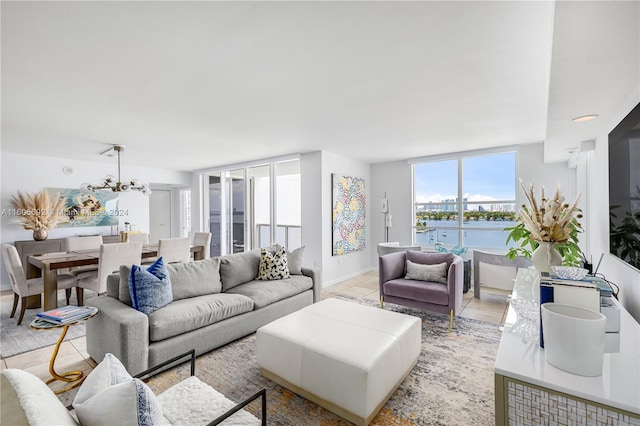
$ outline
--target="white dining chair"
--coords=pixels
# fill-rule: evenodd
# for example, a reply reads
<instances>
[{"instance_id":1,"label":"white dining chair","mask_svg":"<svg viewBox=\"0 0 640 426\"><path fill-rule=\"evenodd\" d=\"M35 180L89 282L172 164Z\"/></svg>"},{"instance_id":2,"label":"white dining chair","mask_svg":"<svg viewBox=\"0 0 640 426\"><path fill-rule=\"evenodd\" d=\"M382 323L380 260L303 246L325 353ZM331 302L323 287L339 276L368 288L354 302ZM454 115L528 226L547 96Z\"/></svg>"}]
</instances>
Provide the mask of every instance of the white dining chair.
<instances>
[{"instance_id":1,"label":"white dining chair","mask_svg":"<svg viewBox=\"0 0 640 426\"><path fill-rule=\"evenodd\" d=\"M66 248L67 252L86 250L98 250L103 243L102 235L93 235L89 236L84 236L70 237L66 238ZM97 271L97 265L86 265L84 266L73 267L69 268L69 273L76 276L79 274L84 272Z\"/></svg>"},{"instance_id":2,"label":"white dining chair","mask_svg":"<svg viewBox=\"0 0 640 426\"><path fill-rule=\"evenodd\" d=\"M97 271L78 274L78 278L77 285L80 289L79 294L79 300L83 295L83 290L88 289L100 294L105 293L107 286L107 277L111 274L119 271L121 265L127 265L140 264L142 253L142 243L138 242L128 242L122 243L104 244L100 246L99 262Z\"/></svg>"},{"instance_id":3,"label":"white dining chair","mask_svg":"<svg viewBox=\"0 0 640 426\"><path fill-rule=\"evenodd\" d=\"M185 262L190 260L190 248L191 244L188 236L183 238L178 238L160 239L158 245L158 257L162 257L165 263Z\"/></svg>"},{"instance_id":4,"label":"white dining chair","mask_svg":"<svg viewBox=\"0 0 640 426\"><path fill-rule=\"evenodd\" d=\"M150 244L149 243L149 234L147 233L131 233L129 234L128 235L128 242L140 242L144 245Z\"/></svg>"},{"instance_id":5,"label":"white dining chair","mask_svg":"<svg viewBox=\"0 0 640 426\"><path fill-rule=\"evenodd\" d=\"M10 318L14 318L19 298L21 302L21 308L18 320L17 325L21 325L26 308L27 301L27 297L44 293L44 289L43 278L38 278L26 279L25 271L17 249L12 244L2 244L2 255L5 266L7 270L14 295L13 307ZM59 274L57 278L57 289L65 289L66 293L66 303L69 304L70 293L70 289L76 286L76 277L69 274ZM80 297L78 291L76 296Z\"/></svg>"},{"instance_id":6,"label":"white dining chair","mask_svg":"<svg viewBox=\"0 0 640 426\"><path fill-rule=\"evenodd\" d=\"M203 258L207 260L210 256L210 247L212 236L212 232L195 232L193 240L193 246L204 246Z\"/></svg>"}]
</instances>

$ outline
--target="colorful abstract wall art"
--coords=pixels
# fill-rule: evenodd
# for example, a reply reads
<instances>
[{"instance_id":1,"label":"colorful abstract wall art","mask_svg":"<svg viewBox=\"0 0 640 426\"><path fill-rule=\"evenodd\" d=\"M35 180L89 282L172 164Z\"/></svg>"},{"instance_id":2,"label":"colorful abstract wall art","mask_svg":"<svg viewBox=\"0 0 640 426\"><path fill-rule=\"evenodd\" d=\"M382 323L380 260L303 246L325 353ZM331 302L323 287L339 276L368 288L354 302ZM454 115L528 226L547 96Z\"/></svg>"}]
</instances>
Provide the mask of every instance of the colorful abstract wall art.
<instances>
[{"instance_id":1,"label":"colorful abstract wall art","mask_svg":"<svg viewBox=\"0 0 640 426\"><path fill-rule=\"evenodd\" d=\"M365 249L366 232L365 223L365 183L364 179L353 177L332 174L332 255L340 255Z\"/></svg>"},{"instance_id":2,"label":"colorful abstract wall art","mask_svg":"<svg viewBox=\"0 0 640 426\"><path fill-rule=\"evenodd\" d=\"M99 192L97 193L89 192L79 189L51 188L46 189L52 197L57 194L66 201L66 212L67 220L58 224L59 227L111 226L118 225L121 213L118 208L118 194L111 192Z\"/></svg>"}]
</instances>

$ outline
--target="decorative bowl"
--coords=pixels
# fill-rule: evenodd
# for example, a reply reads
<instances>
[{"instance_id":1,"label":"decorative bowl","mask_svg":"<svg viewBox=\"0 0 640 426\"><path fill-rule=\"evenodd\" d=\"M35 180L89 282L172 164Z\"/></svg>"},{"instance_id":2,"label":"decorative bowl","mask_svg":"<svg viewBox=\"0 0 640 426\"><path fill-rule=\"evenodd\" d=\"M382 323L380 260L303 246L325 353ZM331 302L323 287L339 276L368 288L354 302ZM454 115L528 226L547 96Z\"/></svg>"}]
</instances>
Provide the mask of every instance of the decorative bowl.
<instances>
[{"instance_id":1,"label":"decorative bowl","mask_svg":"<svg viewBox=\"0 0 640 426\"><path fill-rule=\"evenodd\" d=\"M588 271L587 269L577 267L565 266L552 266L551 268L554 273L558 276L558 278L564 279L575 280L581 280L587 275Z\"/></svg>"}]
</instances>

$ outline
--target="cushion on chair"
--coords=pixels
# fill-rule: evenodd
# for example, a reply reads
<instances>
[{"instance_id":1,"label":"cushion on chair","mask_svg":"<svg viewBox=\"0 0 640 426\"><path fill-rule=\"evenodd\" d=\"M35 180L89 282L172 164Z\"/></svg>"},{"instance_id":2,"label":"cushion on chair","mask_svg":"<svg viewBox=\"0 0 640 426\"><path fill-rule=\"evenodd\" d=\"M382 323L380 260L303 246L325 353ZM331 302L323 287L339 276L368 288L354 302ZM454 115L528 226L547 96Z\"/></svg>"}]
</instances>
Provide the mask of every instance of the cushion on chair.
<instances>
[{"instance_id":1,"label":"cushion on chair","mask_svg":"<svg viewBox=\"0 0 640 426\"><path fill-rule=\"evenodd\" d=\"M446 262L447 266L447 272L454 260L454 255L451 253L425 253L417 251L410 251L412 250L406 252L406 260L419 264L437 264L441 263Z\"/></svg>"},{"instance_id":2,"label":"cushion on chair","mask_svg":"<svg viewBox=\"0 0 640 426\"><path fill-rule=\"evenodd\" d=\"M162 414L162 408L160 402L147 385L135 377L134 379L111 386L99 392L81 404L74 404L75 412L82 426L151 426L167 424Z\"/></svg>"},{"instance_id":3,"label":"cushion on chair","mask_svg":"<svg viewBox=\"0 0 640 426\"><path fill-rule=\"evenodd\" d=\"M394 279L383 284L384 294L387 295L441 305L448 305L449 299L449 292L448 287L439 283L424 281L419 281L403 279Z\"/></svg>"},{"instance_id":4,"label":"cushion on chair","mask_svg":"<svg viewBox=\"0 0 640 426\"><path fill-rule=\"evenodd\" d=\"M89 374L83 382L74 399L73 404L81 404L99 392L111 386L131 380L132 378L118 358L111 353L107 353L102 360Z\"/></svg>"},{"instance_id":5,"label":"cushion on chair","mask_svg":"<svg viewBox=\"0 0 640 426\"><path fill-rule=\"evenodd\" d=\"M405 279L435 282L447 285L447 266L446 262L435 264L420 264L407 260L406 263L406 274Z\"/></svg>"},{"instance_id":6,"label":"cushion on chair","mask_svg":"<svg viewBox=\"0 0 640 426\"><path fill-rule=\"evenodd\" d=\"M60 426L71 425L77 426L78 423L54 393L42 380L30 373L17 369L7 369L2 371L2 424L17 426L24 424L28 424L32 426L46 426L55 424Z\"/></svg>"}]
</instances>

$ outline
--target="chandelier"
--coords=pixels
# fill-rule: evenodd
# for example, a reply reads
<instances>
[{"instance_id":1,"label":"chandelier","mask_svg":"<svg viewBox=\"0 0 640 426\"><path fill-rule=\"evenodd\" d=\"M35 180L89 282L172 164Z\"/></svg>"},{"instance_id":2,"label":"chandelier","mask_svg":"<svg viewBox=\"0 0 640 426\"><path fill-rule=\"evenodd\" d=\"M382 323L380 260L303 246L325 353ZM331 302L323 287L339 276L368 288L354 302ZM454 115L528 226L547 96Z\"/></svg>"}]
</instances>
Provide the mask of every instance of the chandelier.
<instances>
[{"instance_id":1,"label":"chandelier","mask_svg":"<svg viewBox=\"0 0 640 426\"><path fill-rule=\"evenodd\" d=\"M81 189L91 192L109 191L114 192L141 191L145 195L149 194L149 189L145 184L141 183L136 179L132 179L126 182L122 182L121 177L121 172L120 153L124 151L124 146L118 145L114 145L113 148L101 153L105 154L112 151L112 150L116 152L118 160L118 173L117 178L112 175L107 175L101 183L94 185L86 183L81 185Z\"/></svg>"}]
</instances>

